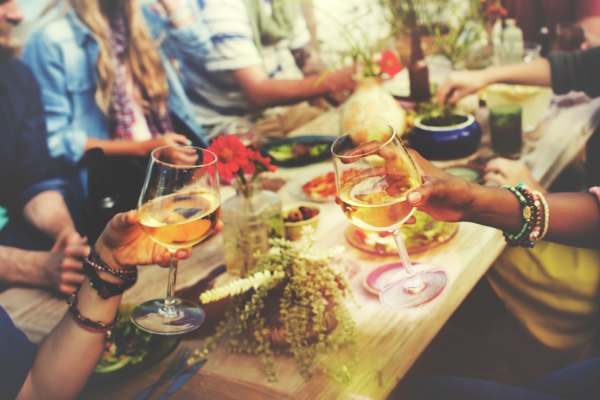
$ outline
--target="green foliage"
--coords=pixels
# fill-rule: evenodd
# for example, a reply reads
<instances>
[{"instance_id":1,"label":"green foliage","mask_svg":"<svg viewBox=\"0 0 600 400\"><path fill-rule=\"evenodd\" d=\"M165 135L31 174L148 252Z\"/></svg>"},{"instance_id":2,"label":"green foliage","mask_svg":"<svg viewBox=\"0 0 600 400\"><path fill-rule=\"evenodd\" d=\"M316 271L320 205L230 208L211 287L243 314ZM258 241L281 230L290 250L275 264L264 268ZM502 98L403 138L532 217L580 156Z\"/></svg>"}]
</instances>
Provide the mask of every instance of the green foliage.
<instances>
[{"instance_id":1,"label":"green foliage","mask_svg":"<svg viewBox=\"0 0 600 400\"><path fill-rule=\"evenodd\" d=\"M205 357L221 339L227 342L229 351L259 355L269 380L276 380L275 355L281 353L292 354L301 374L306 379L310 379L316 366L324 369L339 381L349 381L354 360L353 347L356 338L354 322L344 304L344 298L349 294L349 286L344 277L330 266L332 256L315 254L311 242L294 243L283 239L271 239L271 251L261 257L249 277L240 279L241 284L231 284L232 306L212 337L193 354L195 359ZM338 366L324 365L320 358L328 352L344 349L348 361ZM251 281L261 282L242 294L236 290Z\"/></svg>"},{"instance_id":2,"label":"green foliage","mask_svg":"<svg viewBox=\"0 0 600 400\"><path fill-rule=\"evenodd\" d=\"M445 102L440 105L435 97L432 101L419 103L418 114L423 120L434 119L448 119L456 113L456 107Z\"/></svg>"}]
</instances>

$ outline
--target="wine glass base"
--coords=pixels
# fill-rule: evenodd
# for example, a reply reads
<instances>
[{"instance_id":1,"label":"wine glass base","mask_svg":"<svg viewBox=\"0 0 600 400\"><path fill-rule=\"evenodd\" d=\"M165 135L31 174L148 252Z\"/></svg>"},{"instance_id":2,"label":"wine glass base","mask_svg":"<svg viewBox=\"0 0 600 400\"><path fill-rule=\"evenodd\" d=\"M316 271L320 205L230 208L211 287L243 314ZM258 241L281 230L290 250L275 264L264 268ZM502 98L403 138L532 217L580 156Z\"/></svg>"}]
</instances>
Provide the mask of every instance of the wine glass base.
<instances>
[{"instance_id":1,"label":"wine glass base","mask_svg":"<svg viewBox=\"0 0 600 400\"><path fill-rule=\"evenodd\" d=\"M186 300L178 299L174 299L174 313L166 312L164 306L164 299L155 299L139 304L133 311L131 315L132 322L140 329L153 334L170 335L183 334L197 329L203 322L205 318L204 310L196 304Z\"/></svg>"},{"instance_id":2,"label":"wine glass base","mask_svg":"<svg viewBox=\"0 0 600 400\"><path fill-rule=\"evenodd\" d=\"M412 268L415 276L420 276L422 281L417 285L407 285L409 278L406 274L404 268L399 272L400 276L396 276L393 283L386 284L379 294L380 302L388 308L396 309L417 307L427 303L437 297L445 289L447 282L447 276L445 272L430 265L422 264L413 264Z\"/></svg>"}]
</instances>

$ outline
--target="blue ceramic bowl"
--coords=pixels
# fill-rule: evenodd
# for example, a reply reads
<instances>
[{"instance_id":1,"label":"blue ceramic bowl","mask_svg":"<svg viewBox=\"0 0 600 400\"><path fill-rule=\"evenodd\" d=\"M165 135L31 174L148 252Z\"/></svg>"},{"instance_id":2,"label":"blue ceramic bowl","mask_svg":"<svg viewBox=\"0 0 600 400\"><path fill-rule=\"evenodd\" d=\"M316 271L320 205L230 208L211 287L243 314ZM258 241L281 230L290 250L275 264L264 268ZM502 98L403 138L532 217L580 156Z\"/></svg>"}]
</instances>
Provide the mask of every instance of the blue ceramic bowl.
<instances>
[{"instance_id":1,"label":"blue ceramic bowl","mask_svg":"<svg viewBox=\"0 0 600 400\"><path fill-rule=\"evenodd\" d=\"M480 127L471 114L455 114L454 116L458 121L451 125L445 126L441 126L427 125L430 121L417 117L414 123L414 126L410 136L410 146L416 150L426 158L436 160L446 160L466 157L474 153L478 148L481 141L481 131Z\"/></svg>"}]
</instances>

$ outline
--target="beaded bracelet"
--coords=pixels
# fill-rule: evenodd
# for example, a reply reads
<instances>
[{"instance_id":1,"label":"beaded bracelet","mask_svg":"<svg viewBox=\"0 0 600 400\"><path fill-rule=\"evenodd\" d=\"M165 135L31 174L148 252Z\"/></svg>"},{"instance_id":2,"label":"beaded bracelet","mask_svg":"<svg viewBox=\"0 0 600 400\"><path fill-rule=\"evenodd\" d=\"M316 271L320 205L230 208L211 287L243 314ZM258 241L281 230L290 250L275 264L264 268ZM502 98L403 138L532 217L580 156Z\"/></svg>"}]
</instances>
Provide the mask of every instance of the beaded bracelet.
<instances>
[{"instance_id":1,"label":"beaded bracelet","mask_svg":"<svg viewBox=\"0 0 600 400\"><path fill-rule=\"evenodd\" d=\"M78 296L79 288L70 295L68 302L68 311L78 324L78 325L87 330L93 332L102 332L104 333L114 328L120 317L117 314L112 321L108 323L100 321L94 321L81 315L77 307L78 301Z\"/></svg>"},{"instance_id":2,"label":"beaded bracelet","mask_svg":"<svg viewBox=\"0 0 600 400\"><path fill-rule=\"evenodd\" d=\"M549 220L550 212L549 207L544 195L540 193L539 192L540 201L542 202L544 213L543 224L543 228L538 240L542 240L546 235L548 231L549 225Z\"/></svg>"},{"instance_id":3,"label":"beaded bracelet","mask_svg":"<svg viewBox=\"0 0 600 400\"><path fill-rule=\"evenodd\" d=\"M505 239L510 246L534 247L536 241L544 237L548 227L549 211L545 199L541 193L531 190L525 184L521 183L514 187L504 185L503 188L507 189L517 197L521 208L523 223L519 232L515 234L504 232Z\"/></svg>"},{"instance_id":4,"label":"beaded bracelet","mask_svg":"<svg viewBox=\"0 0 600 400\"><path fill-rule=\"evenodd\" d=\"M105 263L99 257L92 248L89 255L84 258L83 268L88 278L89 283L98 293L101 298L106 299L113 296L122 294L127 289L131 287L137 280L137 269L125 270L116 270L111 268ZM124 281L119 284L106 281L98 275L98 271L106 272Z\"/></svg>"},{"instance_id":5,"label":"beaded bracelet","mask_svg":"<svg viewBox=\"0 0 600 400\"><path fill-rule=\"evenodd\" d=\"M124 281L131 281L135 282L137 279L137 268L121 269L114 269L107 265L100 257L95 250L96 249L92 246L88 255L84 260L92 266L95 270L106 272Z\"/></svg>"}]
</instances>

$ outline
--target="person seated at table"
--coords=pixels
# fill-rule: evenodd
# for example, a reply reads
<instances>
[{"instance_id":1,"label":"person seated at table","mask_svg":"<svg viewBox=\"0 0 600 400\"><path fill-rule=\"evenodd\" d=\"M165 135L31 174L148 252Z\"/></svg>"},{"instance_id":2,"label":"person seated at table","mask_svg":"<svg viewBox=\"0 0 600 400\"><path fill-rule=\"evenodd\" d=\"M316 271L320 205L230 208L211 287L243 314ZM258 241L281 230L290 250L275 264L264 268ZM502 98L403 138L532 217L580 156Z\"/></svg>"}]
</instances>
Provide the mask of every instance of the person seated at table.
<instances>
[{"instance_id":1,"label":"person seated at table","mask_svg":"<svg viewBox=\"0 0 600 400\"><path fill-rule=\"evenodd\" d=\"M64 157L80 165L83 185L93 197L88 205L89 225L101 227L88 232L92 240L114 212L135 208L145 173L146 158L155 147L171 144L187 144L189 140L200 146L206 145L204 133L192 114L190 105L169 59L178 56L202 60L211 44L207 29L196 14L195 3L176 0L160 0L160 6L142 6L135 0L71 0L66 4L70 9L65 15L43 26L31 35L25 47L23 58L32 69L41 86L48 132L48 143L52 157ZM95 220L103 210L112 207L113 211L102 221ZM92 151L87 161L83 155L95 148L101 149L100 155ZM91 165L90 182L87 182L87 165ZM175 46L180 41L186 46ZM109 158L103 159L102 152Z\"/></svg>"},{"instance_id":2,"label":"person seated at table","mask_svg":"<svg viewBox=\"0 0 600 400\"><path fill-rule=\"evenodd\" d=\"M548 356L560 363L565 364L597 352L598 327L597 322L600 317L600 270L595 266L600 265L600 254L596 251L550 243L542 243L533 249L509 248L503 252L486 276L493 290L510 311L543 348ZM451 73L447 83L440 88L439 97L453 103L462 97L492 83L533 84L552 87L555 93L561 94L574 90L584 91L590 96L600 96L600 82L593 77L600 66L600 48L593 48L582 52L568 53L550 53L549 58L511 66L491 67L485 70ZM508 161L494 160L487 165L487 179L498 184L516 184L520 180L541 189L524 165ZM599 185L598 173L600 166L600 134L595 133L587 143L585 175L588 186ZM556 293L570 293L570 301L566 302L556 297Z\"/></svg>"},{"instance_id":3,"label":"person seated at table","mask_svg":"<svg viewBox=\"0 0 600 400\"><path fill-rule=\"evenodd\" d=\"M293 104L323 96L328 96L338 102L343 98L342 92L354 89L353 68L347 67L328 72L310 42L310 35L301 11L299 2L291 0L227 0L197 0L202 9L202 15L212 34L214 46L204 63L189 59L180 59L180 75L195 109L198 120L207 130L209 137L214 137L231 125L250 120L252 116L262 109L269 107Z\"/></svg>"},{"instance_id":4,"label":"person seated at table","mask_svg":"<svg viewBox=\"0 0 600 400\"><path fill-rule=\"evenodd\" d=\"M596 0L574 0L570 1L558 0L506 0L502 2L506 9L508 18L516 18L518 26L522 29L524 40L532 42L539 42L541 38L540 32L544 26L548 31L549 41L548 46L555 50L572 51L594 46L598 44L597 37L600 27L599 19L600 11Z\"/></svg>"},{"instance_id":5,"label":"person seated at table","mask_svg":"<svg viewBox=\"0 0 600 400\"><path fill-rule=\"evenodd\" d=\"M87 277L79 290L70 295L68 312L37 348L27 339L23 332L17 329L4 309L0 306L0 398L35 399L63 399L74 398L81 390L92 373L103 351L106 332L114 325L122 293L134 283L137 277L137 265L157 264L168 265L169 252L150 239L141 228L136 211L116 215L109 223L96 242L95 247L84 262ZM175 255L179 258L188 258L192 251L188 249L179 249Z\"/></svg>"},{"instance_id":6,"label":"person seated at table","mask_svg":"<svg viewBox=\"0 0 600 400\"><path fill-rule=\"evenodd\" d=\"M77 228L81 229L81 191L74 167L67 162L59 162L50 157L47 144L44 117L39 88L29 68L15 57L16 50L11 43L11 28L22 20L22 15L15 0L0 2L0 188L0 206L7 210L8 222L0 231L0 291L10 285L21 284L49 287L65 294L71 293L83 280L81 261L87 250L86 241L78 232Z\"/></svg>"},{"instance_id":7,"label":"person seated at table","mask_svg":"<svg viewBox=\"0 0 600 400\"><path fill-rule=\"evenodd\" d=\"M504 187L491 187L475 184L450 175L431 164L413 151L413 159L422 171L424 184L407 194L407 200L410 205L438 220L445 221L469 221L503 230L507 242L512 245L529 247L539 245L541 239L569 245L600 250L600 187L593 187L587 192L542 194L523 185ZM538 379L525 387L504 385L472 379L443 376L424 376L412 382L423 399L547 399L591 399L596 397L600 388L600 357L596 356ZM569 294L555 293L564 302L572 301ZM528 223L524 216L526 207L532 212ZM600 270L600 265L594 266Z\"/></svg>"}]
</instances>

